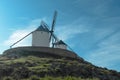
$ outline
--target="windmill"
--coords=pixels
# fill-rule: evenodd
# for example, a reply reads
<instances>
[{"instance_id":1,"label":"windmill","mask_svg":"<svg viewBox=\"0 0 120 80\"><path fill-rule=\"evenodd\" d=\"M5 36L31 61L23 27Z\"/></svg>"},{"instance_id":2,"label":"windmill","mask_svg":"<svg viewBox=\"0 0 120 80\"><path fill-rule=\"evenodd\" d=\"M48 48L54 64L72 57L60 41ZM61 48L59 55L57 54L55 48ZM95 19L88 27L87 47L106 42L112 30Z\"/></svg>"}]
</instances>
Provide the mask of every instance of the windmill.
<instances>
[{"instance_id":1,"label":"windmill","mask_svg":"<svg viewBox=\"0 0 120 80\"><path fill-rule=\"evenodd\" d=\"M41 21L41 25L35 30L31 32L21 39L17 41L9 47L11 48L19 42L21 41L28 36L32 34L32 46L34 47L38 46L36 47L50 47L51 45L52 48L56 48L67 49L68 48L73 51L66 43L61 40L59 40L57 36L54 34L55 26L57 15L57 11L55 11L54 14L52 23L51 28L50 30L49 27L44 21Z\"/></svg>"}]
</instances>

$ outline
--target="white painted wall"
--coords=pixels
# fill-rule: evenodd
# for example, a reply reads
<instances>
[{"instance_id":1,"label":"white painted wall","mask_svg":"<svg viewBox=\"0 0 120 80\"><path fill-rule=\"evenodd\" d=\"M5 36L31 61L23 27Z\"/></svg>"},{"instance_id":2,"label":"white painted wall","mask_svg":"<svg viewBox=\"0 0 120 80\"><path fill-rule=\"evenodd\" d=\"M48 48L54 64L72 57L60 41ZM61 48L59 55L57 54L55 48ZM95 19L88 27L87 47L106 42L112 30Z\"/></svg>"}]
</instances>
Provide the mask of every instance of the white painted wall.
<instances>
[{"instance_id":1,"label":"white painted wall","mask_svg":"<svg viewBox=\"0 0 120 80\"><path fill-rule=\"evenodd\" d=\"M49 47L49 33L44 31L34 31L32 34L32 46L36 46Z\"/></svg>"},{"instance_id":2,"label":"white painted wall","mask_svg":"<svg viewBox=\"0 0 120 80\"><path fill-rule=\"evenodd\" d=\"M55 45L55 48L67 49L67 46L63 44L59 44Z\"/></svg>"}]
</instances>

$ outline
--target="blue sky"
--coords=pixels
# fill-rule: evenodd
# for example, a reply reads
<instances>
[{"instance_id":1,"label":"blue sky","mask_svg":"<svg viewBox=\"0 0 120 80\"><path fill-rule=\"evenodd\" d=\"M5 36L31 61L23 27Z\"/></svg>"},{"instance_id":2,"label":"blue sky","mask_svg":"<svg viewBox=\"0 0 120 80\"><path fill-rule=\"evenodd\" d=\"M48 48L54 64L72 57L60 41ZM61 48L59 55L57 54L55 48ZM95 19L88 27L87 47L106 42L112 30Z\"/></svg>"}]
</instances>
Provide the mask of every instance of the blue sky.
<instances>
[{"instance_id":1,"label":"blue sky","mask_svg":"<svg viewBox=\"0 0 120 80\"><path fill-rule=\"evenodd\" d=\"M72 47L73 50L80 56L86 60L98 66L105 67L119 71L120 71L120 19L120 0L11 0L0 0L0 37L1 35L0 42L1 42L0 47L0 53L9 48L10 45L38 27L39 24L40 26L40 21L43 20L50 26L51 24L54 11L56 10L58 11L58 15L56 24L55 28L55 32L58 37L63 40ZM28 37L18 44L15 46L22 46L31 45L31 37Z\"/></svg>"}]
</instances>

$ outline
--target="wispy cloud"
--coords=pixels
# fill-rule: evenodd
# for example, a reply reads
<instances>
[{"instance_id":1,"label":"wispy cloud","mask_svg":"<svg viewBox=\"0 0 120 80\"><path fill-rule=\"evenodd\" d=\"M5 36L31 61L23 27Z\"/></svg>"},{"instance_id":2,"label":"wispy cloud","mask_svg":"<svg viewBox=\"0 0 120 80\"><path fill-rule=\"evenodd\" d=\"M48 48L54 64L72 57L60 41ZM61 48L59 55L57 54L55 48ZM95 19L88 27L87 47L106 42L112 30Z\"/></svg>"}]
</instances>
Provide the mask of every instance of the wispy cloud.
<instances>
[{"instance_id":1,"label":"wispy cloud","mask_svg":"<svg viewBox=\"0 0 120 80\"><path fill-rule=\"evenodd\" d=\"M85 25L79 24L78 25L78 20L76 20L76 21L70 24L58 26L55 31L55 32L58 36L59 38L65 41L66 41L74 37L78 34L84 33L89 31L88 30Z\"/></svg>"},{"instance_id":2,"label":"wispy cloud","mask_svg":"<svg viewBox=\"0 0 120 80\"><path fill-rule=\"evenodd\" d=\"M13 32L9 37L8 39L3 42L3 45L7 46L11 46L11 45L24 37L28 34L33 31L40 25L40 21L42 20L46 20L46 18L42 18L44 19L36 19L31 21L28 25L29 26L24 26L24 28L15 30ZM19 46L27 46L31 45L31 40L32 42L31 37L32 36L30 36L26 38L15 45L14 47ZM22 25L22 27L23 27L23 26Z\"/></svg>"},{"instance_id":3,"label":"wispy cloud","mask_svg":"<svg viewBox=\"0 0 120 80\"><path fill-rule=\"evenodd\" d=\"M75 0L74 3L73 3L76 8L80 9L81 14L83 12L86 14L84 15L89 15L89 16L98 18L103 17L110 16L107 14L109 14L113 13L111 11L112 8L110 9L111 6L114 1L115 0ZM109 13L110 11L111 13Z\"/></svg>"},{"instance_id":4,"label":"wispy cloud","mask_svg":"<svg viewBox=\"0 0 120 80\"><path fill-rule=\"evenodd\" d=\"M22 30L17 30L14 32L12 34L8 39L9 40L7 40L3 43L7 46L9 46L21 39L33 30L34 29L28 29L24 30L20 29ZM27 39L26 39L22 41L16 45L14 46L25 46L29 44L28 42L30 41L28 37Z\"/></svg>"},{"instance_id":5,"label":"wispy cloud","mask_svg":"<svg viewBox=\"0 0 120 80\"><path fill-rule=\"evenodd\" d=\"M120 46L119 42L120 40L119 35L120 37L120 32L116 31L115 33L113 32L111 33L109 32L106 34L110 33L108 34L110 35L102 34L107 36L102 37L105 38L100 40L100 42L98 39L98 43L94 44L94 45L98 47L93 50L89 52L88 52L87 56L87 60L88 60L93 63L100 66L105 67L111 68L111 69L115 68L115 65L118 69L118 67L120 67L119 65L116 65L117 64L119 63L120 58L119 53L120 55ZM99 36L95 37L98 38ZM103 35L99 35L101 36Z\"/></svg>"}]
</instances>

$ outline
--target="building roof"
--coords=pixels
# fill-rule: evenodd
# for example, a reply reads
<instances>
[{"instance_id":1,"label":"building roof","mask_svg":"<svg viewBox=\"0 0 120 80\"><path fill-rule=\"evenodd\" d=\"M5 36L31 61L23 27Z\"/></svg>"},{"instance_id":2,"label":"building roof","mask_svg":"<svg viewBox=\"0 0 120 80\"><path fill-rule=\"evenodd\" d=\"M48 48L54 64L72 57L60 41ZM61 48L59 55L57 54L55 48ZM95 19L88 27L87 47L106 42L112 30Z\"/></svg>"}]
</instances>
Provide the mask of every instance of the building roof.
<instances>
[{"instance_id":1,"label":"building roof","mask_svg":"<svg viewBox=\"0 0 120 80\"><path fill-rule=\"evenodd\" d=\"M56 43L54 44L60 44L67 45L61 40Z\"/></svg>"},{"instance_id":2,"label":"building roof","mask_svg":"<svg viewBox=\"0 0 120 80\"><path fill-rule=\"evenodd\" d=\"M49 32L49 30L42 25L41 25L34 31L42 31Z\"/></svg>"}]
</instances>

